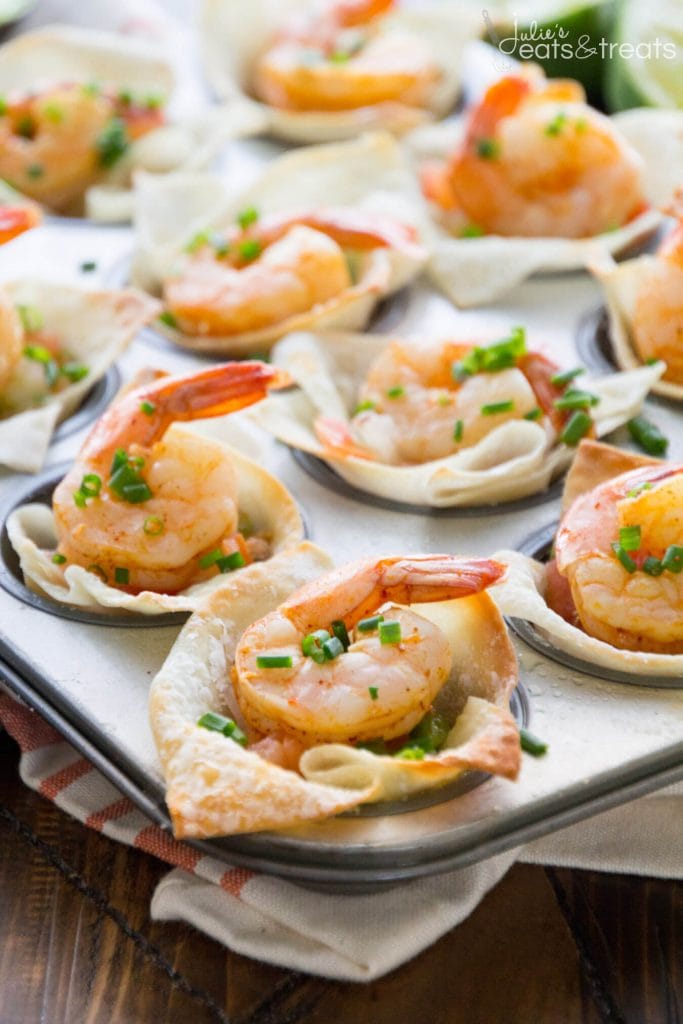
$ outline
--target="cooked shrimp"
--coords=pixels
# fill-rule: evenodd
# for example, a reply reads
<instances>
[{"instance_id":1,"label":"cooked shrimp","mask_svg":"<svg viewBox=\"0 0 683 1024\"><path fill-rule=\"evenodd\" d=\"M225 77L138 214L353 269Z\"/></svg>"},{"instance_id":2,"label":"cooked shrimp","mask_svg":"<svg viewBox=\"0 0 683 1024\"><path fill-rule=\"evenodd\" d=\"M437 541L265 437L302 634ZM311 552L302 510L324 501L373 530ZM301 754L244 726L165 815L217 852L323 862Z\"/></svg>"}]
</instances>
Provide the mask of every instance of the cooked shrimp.
<instances>
[{"instance_id":1,"label":"cooked shrimp","mask_svg":"<svg viewBox=\"0 0 683 1024\"><path fill-rule=\"evenodd\" d=\"M563 517L555 543L557 569L568 580L579 621L586 632L619 648L672 654L683 653L683 547L683 465L642 467L612 479L577 499Z\"/></svg>"},{"instance_id":2,"label":"cooked shrimp","mask_svg":"<svg viewBox=\"0 0 683 1024\"><path fill-rule=\"evenodd\" d=\"M12 375L21 358L24 340L22 324L14 306L6 295L0 291L0 392Z\"/></svg>"},{"instance_id":3,"label":"cooked shrimp","mask_svg":"<svg viewBox=\"0 0 683 1024\"><path fill-rule=\"evenodd\" d=\"M364 560L348 564L301 588L277 609L247 628L237 647L233 680L236 695L247 722L260 734L284 734L308 746L323 742L357 742L380 738L391 739L407 733L421 720L451 672L453 656L448 640L437 626L406 605L455 599L479 593L502 577L504 566L490 560L458 558L449 554ZM348 631L348 647L329 660L318 661L302 652L302 644L315 630L333 631L333 624ZM264 667L263 658L279 660L283 667ZM366 620L378 613L384 617L380 623Z\"/></svg>"},{"instance_id":4,"label":"cooked shrimp","mask_svg":"<svg viewBox=\"0 0 683 1024\"><path fill-rule=\"evenodd\" d=\"M270 218L241 230L236 227L222 233L202 234L190 242L187 260L179 275L164 282L164 300L181 330L187 334L230 335L271 326L325 303L354 284L350 258L356 253L362 261L363 254L375 248L392 246L411 249L417 246L412 228L353 210L331 210Z\"/></svg>"},{"instance_id":5,"label":"cooked shrimp","mask_svg":"<svg viewBox=\"0 0 683 1024\"><path fill-rule=\"evenodd\" d=\"M667 368L663 378L679 383L683 383L683 191L678 196L677 205L671 212L678 216L679 223L672 233L665 239L656 256L647 267L637 295L633 319L633 334L636 347L643 360L660 359L666 362Z\"/></svg>"},{"instance_id":6,"label":"cooked shrimp","mask_svg":"<svg viewBox=\"0 0 683 1024\"><path fill-rule=\"evenodd\" d=\"M256 66L254 85L257 95L272 106L299 111L332 111L349 110L393 102L420 107L427 104L440 75L427 46L413 36L395 29L380 31L377 27L380 16L393 6L392 0L375 0L369 3L343 3L331 8L322 18L303 22L298 19L278 33L275 42L261 57Z\"/></svg>"},{"instance_id":7,"label":"cooked shrimp","mask_svg":"<svg viewBox=\"0 0 683 1024\"><path fill-rule=\"evenodd\" d=\"M30 205L15 206L5 205L0 205L0 245L4 244L33 227L37 226L41 220L40 210L36 206Z\"/></svg>"},{"instance_id":8,"label":"cooked shrimp","mask_svg":"<svg viewBox=\"0 0 683 1024\"><path fill-rule=\"evenodd\" d=\"M67 208L81 196L85 188L100 177L125 151L131 139L155 127L163 116L158 109L141 109L127 98L113 97L95 88L72 83L20 99L10 99L0 119L0 176L24 193L56 210Z\"/></svg>"},{"instance_id":9,"label":"cooked shrimp","mask_svg":"<svg viewBox=\"0 0 683 1024\"><path fill-rule=\"evenodd\" d=\"M112 584L120 583L131 591L177 592L203 576L199 559L218 548L227 555L238 550L243 557L249 556L237 535L238 519L236 479L229 452L187 432L167 431L172 422L224 415L245 407L265 397L268 389L288 383L286 375L257 362L227 363L186 377L165 377L128 393L108 410L89 433L76 462L55 490L53 505L60 553L70 563L92 569Z\"/></svg>"},{"instance_id":10,"label":"cooked shrimp","mask_svg":"<svg viewBox=\"0 0 683 1024\"><path fill-rule=\"evenodd\" d=\"M501 424L528 416L546 417L551 430L563 422L553 404L562 391L550 381L559 368L538 353L527 353L522 331L487 351L502 353L498 370L459 375L456 367L474 353L486 351L469 344L443 341L414 343L393 340L380 354L371 366L360 391L358 408L348 427L323 416L314 423L317 435L330 452L377 459L386 464L415 464L445 457L475 444Z\"/></svg>"},{"instance_id":11,"label":"cooked shrimp","mask_svg":"<svg viewBox=\"0 0 683 1024\"><path fill-rule=\"evenodd\" d=\"M511 76L494 83L471 115L464 141L444 167L427 166L422 185L429 198L446 211L446 219L453 230L472 229L507 236L583 238L610 231L628 222L645 208L640 157L622 140L608 118L587 106L581 85L571 81L534 82L531 77Z\"/></svg>"}]
</instances>

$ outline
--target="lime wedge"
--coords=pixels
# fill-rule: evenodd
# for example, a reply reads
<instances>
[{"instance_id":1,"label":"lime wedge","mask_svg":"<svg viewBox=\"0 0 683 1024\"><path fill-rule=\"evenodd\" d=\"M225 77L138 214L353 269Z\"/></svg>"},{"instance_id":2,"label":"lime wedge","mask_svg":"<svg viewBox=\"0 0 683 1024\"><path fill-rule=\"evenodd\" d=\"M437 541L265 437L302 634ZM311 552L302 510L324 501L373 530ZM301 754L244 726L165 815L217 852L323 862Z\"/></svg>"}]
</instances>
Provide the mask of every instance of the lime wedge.
<instances>
[{"instance_id":1,"label":"lime wedge","mask_svg":"<svg viewBox=\"0 0 683 1024\"><path fill-rule=\"evenodd\" d=\"M613 51L606 63L605 93L609 109L616 111L638 106L683 108L683 6L679 0L629 0L620 10L615 31Z\"/></svg>"},{"instance_id":2,"label":"lime wedge","mask_svg":"<svg viewBox=\"0 0 683 1024\"><path fill-rule=\"evenodd\" d=\"M488 40L502 52L519 60L536 62L542 66L549 77L573 78L582 83L591 103L599 105L602 100L603 59L602 52L611 40L617 6L616 0L498 0L488 7Z\"/></svg>"}]
</instances>

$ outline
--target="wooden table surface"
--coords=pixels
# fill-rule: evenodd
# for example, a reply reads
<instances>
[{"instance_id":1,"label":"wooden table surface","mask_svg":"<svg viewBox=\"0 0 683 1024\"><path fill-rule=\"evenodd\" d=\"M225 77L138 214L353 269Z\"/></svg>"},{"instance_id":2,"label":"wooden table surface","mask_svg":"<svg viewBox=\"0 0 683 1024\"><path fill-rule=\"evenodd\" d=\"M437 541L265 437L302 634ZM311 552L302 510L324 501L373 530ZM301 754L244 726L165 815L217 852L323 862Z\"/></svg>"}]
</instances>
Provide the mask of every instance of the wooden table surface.
<instances>
[{"instance_id":1,"label":"wooden table surface","mask_svg":"<svg viewBox=\"0 0 683 1024\"><path fill-rule=\"evenodd\" d=\"M379 981L365 985L339 983L269 966L232 953L186 925L149 921L149 902L154 885L169 868L148 855L120 845L84 827L23 786L18 777L18 749L5 733L0 736L0 1024L305 1024L599 1024L680 1024L683 1020L683 883L516 865L465 923L415 959Z\"/></svg>"}]
</instances>

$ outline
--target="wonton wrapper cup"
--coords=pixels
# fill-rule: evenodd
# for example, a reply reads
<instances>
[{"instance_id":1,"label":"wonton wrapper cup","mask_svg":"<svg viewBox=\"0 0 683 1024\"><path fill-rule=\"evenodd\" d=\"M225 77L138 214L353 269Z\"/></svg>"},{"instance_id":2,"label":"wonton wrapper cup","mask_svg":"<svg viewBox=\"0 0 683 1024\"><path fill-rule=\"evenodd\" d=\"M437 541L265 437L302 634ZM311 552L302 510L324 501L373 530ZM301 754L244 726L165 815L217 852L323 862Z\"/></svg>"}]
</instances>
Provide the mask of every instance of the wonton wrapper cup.
<instances>
[{"instance_id":1,"label":"wonton wrapper cup","mask_svg":"<svg viewBox=\"0 0 683 1024\"><path fill-rule=\"evenodd\" d=\"M590 268L602 285L608 315L609 333L615 362L622 370L630 370L645 365L636 346L633 325L637 298L648 271L658 262L656 256L646 254L619 264L604 259ZM652 387L653 393L683 403L683 383L678 384L661 378Z\"/></svg>"},{"instance_id":2,"label":"wonton wrapper cup","mask_svg":"<svg viewBox=\"0 0 683 1024\"><path fill-rule=\"evenodd\" d=\"M65 25L52 25L14 38L0 47L0 95L45 87L64 82L98 82L117 91L128 90L136 94L153 94L162 97L166 105L171 98L175 83L171 66L156 47L137 38ZM108 222L131 220L133 207L131 181L134 171L141 170L162 174L173 171L201 169L207 166L231 137L252 134L261 129L264 118L248 104L237 100L232 104L173 119L132 142L126 153L111 168L105 169L99 182L84 188L83 203L58 212L85 215L95 221Z\"/></svg>"},{"instance_id":3,"label":"wonton wrapper cup","mask_svg":"<svg viewBox=\"0 0 683 1024\"><path fill-rule=\"evenodd\" d=\"M490 588L491 597L504 615L528 621L534 625L553 646L577 659L607 669L639 676L683 677L683 654L673 655L622 650L592 636L565 620L548 606L545 599L546 577L545 565L519 552L503 550L492 556L507 565L508 571L502 582ZM607 480L643 465L661 466L660 460L640 456L598 443L583 441L580 446L574 465L567 478L563 506L564 512L580 494L586 493Z\"/></svg>"},{"instance_id":4,"label":"wonton wrapper cup","mask_svg":"<svg viewBox=\"0 0 683 1024\"><path fill-rule=\"evenodd\" d=\"M89 609L131 612L151 616L171 612L195 610L209 595L225 586L228 576L220 573L173 595L147 591L134 595L109 586L98 576L77 565L55 566L50 559L57 543L52 509L42 504L28 504L14 511L7 520L7 529L10 541L18 555L27 584L58 602ZM230 446L204 437L204 444L228 450L237 474L238 488L238 508L249 516L256 532L270 535L272 557L262 563L256 562L235 571L235 577L250 578L255 572L258 579L262 572L268 573L272 558L299 544L304 534L303 523L294 499L281 483L259 465ZM169 430L188 434L196 440L197 433L174 423Z\"/></svg>"},{"instance_id":5,"label":"wonton wrapper cup","mask_svg":"<svg viewBox=\"0 0 683 1024\"><path fill-rule=\"evenodd\" d=\"M312 211L325 207L360 209L413 226L422 237L431 231L422 198L397 142L388 134L376 133L352 142L307 148L284 155L273 161L252 187L235 196L221 179L208 175L177 175L163 179L140 176L136 183L136 211L137 247L132 270L132 282L158 295L163 281L182 265L184 246L199 232L233 225L240 211L254 206L261 216ZM378 301L409 283L419 274L429 255L420 243L411 243L402 248L378 248L366 256L359 281L341 293L303 313L287 317L275 325L231 335L185 335L175 329L158 327L174 342L191 350L243 356L267 348L290 331L309 329L359 329L367 323Z\"/></svg>"},{"instance_id":6,"label":"wonton wrapper cup","mask_svg":"<svg viewBox=\"0 0 683 1024\"><path fill-rule=\"evenodd\" d=\"M312 426L319 415L348 422L369 365L392 339L386 336L333 333L323 335L297 334L282 340L274 351L273 362L287 369L301 390L269 396L251 415L282 442L320 457L351 485L370 494L408 504L448 507L503 503L542 491L570 464L576 450L552 441L542 423L520 420L504 422L476 444L453 455L419 465L397 466L351 456L333 456L319 441ZM608 375L595 380L585 379L585 387L601 397L601 402L593 411L598 434L607 434L637 414L652 384L664 371L661 363L627 373Z\"/></svg>"},{"instance_id":7,"label":"wonton wrapper cup","mask_svg":"<svg viewBox=\"0 0 683 1024\"><path fill-rule=\"evenodd\" d=\"M400 135L435 117L443 117L454 108L460 89L460 71L462 52L468 42L480 34L481 22L477 12L460 5L421 1L411 9L398 10L383 17L378 24L413 35L427 45L442 76L427 107L417 107L394 101L343 111L299 111L273 107L255 98L251 81L258 56L266 49L274 34L291 15L314 8L312 0L253 0L247 5L241 5L232 0L204 0L201 29L205 64L210 83L220 98L229 102L237 97L252 104L264 118L265 130L274 136L292 142L311 143L353 138L364 130L381 129Z\"/></svg>"},{"instance_id":8,"label":"wonton wrapper cup","mask_svg":"<svg viewBox=\"0 0 683 1024\"><path fill-rule=\"evenodd\" d=\"M112 291L95 291L64 284L57 284L35 280L25 280L4 285L4 291L14 304L36 307L43 315L46 329L59 335L65 348L76 362L86 365L90 372L80 381L73 383L57 394L49 396L41 407L17 412L0 420L0 463L18 471L37 473L43 464L49 443L56 425L75 411L86 395L116 361L141 328L158 313L158 303L143 293L132 290ZM15 372L14 379L21 381L23 360ZM12 388L12 379L6 387Z\"/></svg>"},{"instance_id":9,"label":"wonton wrapper cup","mask_svg":"<svg viewBox=\"0 0 683 1024\"><path fill-rule=\"evenodd\" d=\"M399 798L449 782L469 768L516 778L521 758L517 726L509 711L509 698L518 680L517 658L500 616L488 594L437 604L413 606L418 613L438 624L448 636L454 655L454 669L434 705L458 716L442 751L421 761L405 761L338 744L325 744L306 751L300 761L303 776L275 765L220 735L195 725L205 711L220 710L243 722L229 679L236 646L246 627L278 606L292 590L329 569L329 558L311 545L306 545L260 568L260 574L230 580L228 588L216 594L188 620L151 688L150 709L152 727L167 784L167 803L177 837L196 837L287 828L379 800Z\"/></svg>"},{"instance_id":10,"label":"wonton wrapper cup","mask_svg":"<svg viewBox=\"0 0 683 1024\"><path fill-rule=\"evenodd\" d=\"M667 204L680 184L683 161L683 112L639 109L614 118L617 127L644 161L643 181L645 194L652 207L621 228L601 235L582 239L508 237L493 235L465 239L452 237L443 226L432 248L429 272L434 281L456 305L465 308L490 302L505 294L534 274L559 273L584 269L609 254L618 255L636 247L648 239L662 223L662 215L655 208ZM463 121L457 125L429 126L415 132L407 142L417 160L447 158L462 137ZM442 212L435 204L430 207L435 221L440 223Z\"/></svg>"}]
</instances>

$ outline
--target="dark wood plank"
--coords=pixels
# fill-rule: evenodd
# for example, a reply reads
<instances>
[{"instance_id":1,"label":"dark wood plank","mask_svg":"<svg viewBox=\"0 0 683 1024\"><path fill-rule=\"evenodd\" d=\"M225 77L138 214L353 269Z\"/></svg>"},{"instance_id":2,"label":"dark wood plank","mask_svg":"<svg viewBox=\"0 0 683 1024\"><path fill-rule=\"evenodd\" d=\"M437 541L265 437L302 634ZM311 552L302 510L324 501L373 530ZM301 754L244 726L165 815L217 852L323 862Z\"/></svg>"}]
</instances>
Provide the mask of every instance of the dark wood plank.
<instances>
[{"instance_id":1,"label":"dark wood plank","mask_svg":"<svg viewBox=\"0 0 683 1024\"><path fill-rule=\"evenodd\" d=\"M231 953L210 939L179 923L153 924L148 917L150 892L168 868L148 855L122 847L78 825L18 781L16 746L4 735L0 737L0 1024L111 1024L231 1022L235 1024L409 1024L428 1021L432 1024L573 1024L679 1022L683 994L680 884L517 865L464 923L410 963L369 985L343 984L265 965Z\"/></svg>"}]
</instances>

